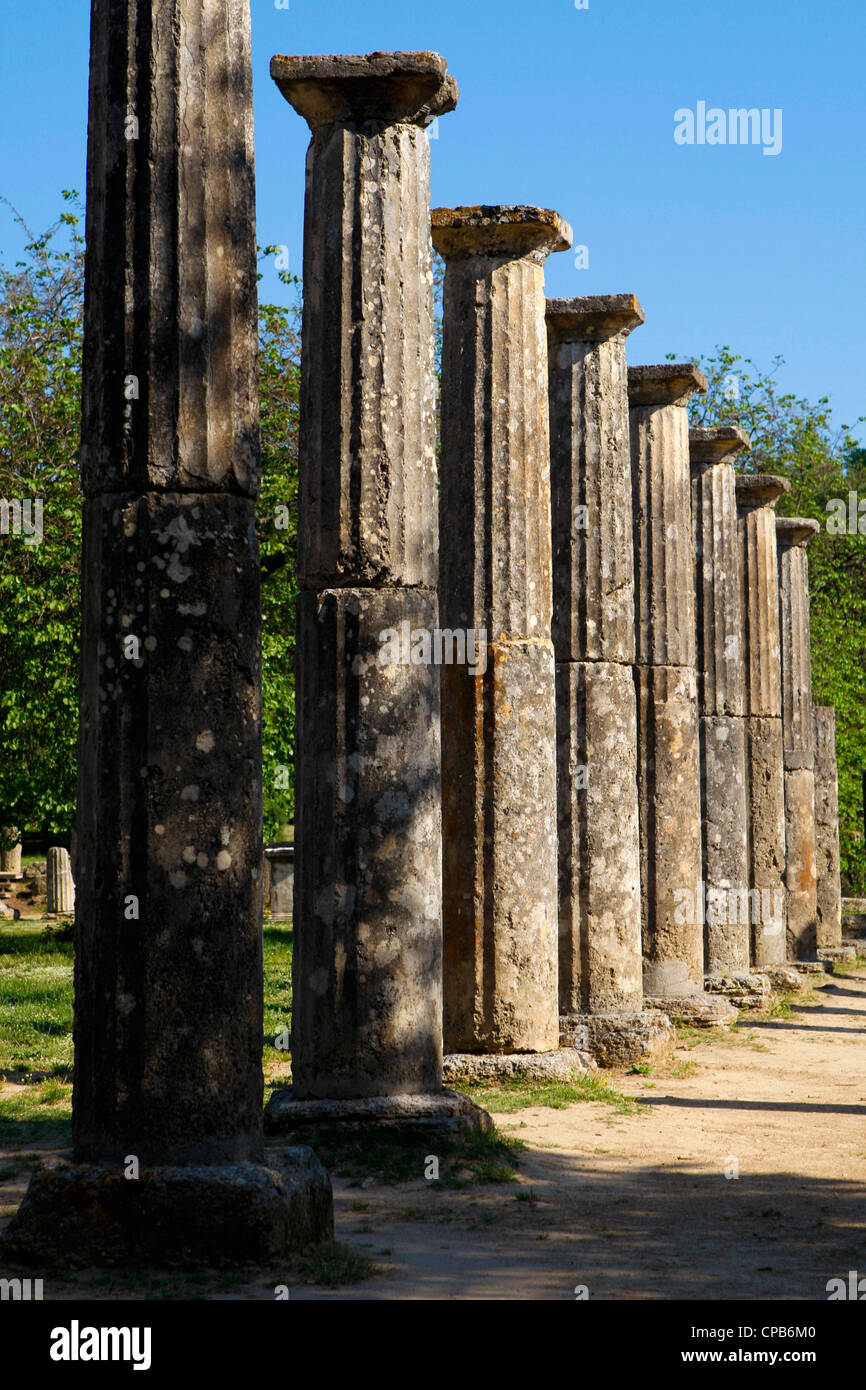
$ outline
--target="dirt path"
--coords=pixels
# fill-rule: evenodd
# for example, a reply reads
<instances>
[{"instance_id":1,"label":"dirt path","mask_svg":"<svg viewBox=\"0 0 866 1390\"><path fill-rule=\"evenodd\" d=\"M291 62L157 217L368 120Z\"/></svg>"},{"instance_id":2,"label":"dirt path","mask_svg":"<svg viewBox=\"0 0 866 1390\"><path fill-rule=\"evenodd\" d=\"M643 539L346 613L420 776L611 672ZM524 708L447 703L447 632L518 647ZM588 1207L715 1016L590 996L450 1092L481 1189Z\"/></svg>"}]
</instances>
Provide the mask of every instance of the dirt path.
<instances>
[{"instance_id":1,"label":"dirt path","mask_svg":"<svg viewBox=\"0 0 866 1390\"><path fill-rule=\"evenodd\" d=\"M377 1265L374 1278L333 1288L291 1285L291 1299L573 1299L579 1286L601 1299L825 1299L827 1280L866 1266L866 968L848 976L819 978L818 988L795 1005L791 1018L748 1018L732 1035L687 1034L671 1066L651 1075L613 1075L615 1088L646 1103L639 1114L620 1115L609 1105L582 1102L563 1110L535 1108L496 1117L499 1127L527 1142L516 1184L444 1190L425 1180L393 1186L369 1182L362 1188L335 1180L337 1239ZM148 1298L143 1286L84 1275L80 1280L54 1282L48 1297ZM198 1296L272 1300L275 1278L228 1286L204 1276ZM23 1172L5 1186L6 1217L23 1194L27 1176Z\"/></svg>"},{"instance_id":2,"label":"dirt path","mask_svg":"<svg viewBox=\"0 0 866 1390\"><path fill-rule=\"evenodd\" d=\"M826 1281L851 1269L866 1270L866 973L828 979L789 1018L746 1022L734 1034L695 1043L692 1034L665 1075L616 1077L617 1088L648 1103L646 1115L620 1117L606 1105L582 1103L564 1110L534 1109L496 1118L500 1127L528 1142L518 1187L447 1192L426 1181L394 1188L372 1186L362 1192L337 1183L337 1236L387 1269L383 1274L351 1288L298 1290L292 1297L378 1299L574 1299L576 1285L586 1285L590 1298L826 1299ZM352 1208L360 1199L370 1204L363 1213Z\"/></svg>"}]
</instances>

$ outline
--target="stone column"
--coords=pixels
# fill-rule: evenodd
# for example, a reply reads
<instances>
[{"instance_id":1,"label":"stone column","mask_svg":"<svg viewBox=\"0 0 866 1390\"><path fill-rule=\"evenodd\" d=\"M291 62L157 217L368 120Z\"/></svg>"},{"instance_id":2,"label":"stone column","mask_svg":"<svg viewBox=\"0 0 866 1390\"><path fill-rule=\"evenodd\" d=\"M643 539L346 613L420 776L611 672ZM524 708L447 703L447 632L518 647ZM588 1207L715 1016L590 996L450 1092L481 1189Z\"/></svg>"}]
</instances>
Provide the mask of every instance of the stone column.
<instances>
[{"instance_id":1,"label":"stone column","mask_svg":"<svg viewBox=\"0 0 866 1390\"><path fill-rule=\"evenodd\" d=\"M782 965L786 958L784 768L781 713L782 709L779 602L776 535L774 509L779 498L790 489L787 480L773 475L739 474L736 479L743 599L743 634L746 647L747 709L747 789L752 940L752 963L759 968Z\"/></svg>"},{"instance_id":2,"label":"stone column","mask_svg":"<svg viewBox=\"0 0 866 1390\"><path fill-rule=\"evenodd\" d=\"M751 444L739 428L727 426L713 429L696 428L689 431L693 524L694 528L698 698L700 717L702 814L705 913L704 942L706 975L725 977L713 983L726 990L738 983L747 987L750 958L746 776L746 685L739 544L733 455Z\"/></svg>"},{"instance_id":3,"label":"stone column","mask_svg":"<svg viewBox=\"0 0 866 1390\"><path fill-rule=\"evenodd\" d=\"M37 1171L11 1234L21 1258L100 1264L271 1261L333 1230L329 1180L308 1149L264 1154L262 1120L261 770L259 556L253 527L258 474L256 258L249 14L247 0L175 0L129 7L92 0L82 463L84 519L76 925L74 1163L51 1159Z\"/></svg>"},{"instance_id":4,"label":"stone column","mask_svg":"<svg viewBox=\"0 0 866 1390\"><path fill-rule=\"evenodd\" d=\"M558 1047L556 848L555 683L551 622L550 458L543 264L548 254L571 245L571 230L555 212L536 208L499 206L434 210L433 243L445 260L440 481L441 615L443 631L469 629L486 644L482 663L443 665L443 927L445 962L444 1042L448 1053L522 1054L550 1052Z\"/></svg>"},{"instance_id":5,"label":"stone column","mask_svg":"<svg viewBox=\"0 0 866 1390\"><path fill-rule=\"evenodd\" d=\"M631 367L628 372L632 474L635 573L638 776L641 857L644 996L678 1016L704 1022L727 1021L735 1012L724 1000L704 995L703 900L699 734L697 690L693 535L692 531L687 403L694 391L706 391L706 378L692 363Z\"/></svg>"},{"instance_id":6,"label":"stone column","mask_svg":"<svg viewBox=\"0 0 866 1390\"><path fill-rule=\"evenodd\" d=\"M69 854L65 848L53 847L48 849L46 879L47 907L47 915L73 915L75 906L75 891Z\"/></svg>"},{"instance_id":7,"label":"stone column","mask_svg":"<svg viewBox=\"0 0 866 1390\"><path fill-rule=\"evenodd\" d=\"M0 830L0 879L13 880L20 879L22 875L21 865L22 855L22 844L18 837L20 833L16 827L8 827Z\"/></svg>"},{"instance_id":8,"label":"stone column","mask_svg":"<svg viewBox=\"0 0 866 1390\"><path fill-rule=\"evenodd\" d=\"M645 317L634 294L547 301L553 541L553 635L557 689L557 789L559 844L559 986L562 1038L586 1035L591 1052L602 1065L628 1064L666 1052L675 1036L668 1020L657 1011L643 1011L636 715L633 666L635 654L634 583L626 355L626 337Z\"/></svg>"},{"instance_id":9,"label":"stone column","mask_svg":"<svg viewBox=\"0 0 866 1390\"><path fill-rule=\"evenodd\" d=\"M815 959L817 915L814 757L811 682L811 652L807 544L820 529L819 522L806 518L776 517L776 533L779 581L782 720L785 796L787 951L789 960Z\"/></svg>"},{"instance_id":10,"label":"stone column","mask_svg":"<svg viewBox=\"0 0 866 1390\"><path fill-rule=\"evenodd\" d=\"M838 950L842 948L841 913L842 902L840 872L838 805L838 781L835 736L835 711L833 707L813 705L816 852L817 888L816 915L816 941L818 950Z\"/></svg>"},{"instance_id":11,"label":"stone column","mask_svg":"<svg viewBox=\"0 0 866 1390\"><path fill-rule=\"evenodd\" d=\"M436 53L273 59L270 71L284 97L310 125L305 209L303 350L300 412L296 736L296 796L292 1053L293 1088L275 1094L267 1113L272 1127L340 1120L454 1126L478 1123L479 1111L442 1088L441 827L439 675L421 646L437 625L437 506L428 138L424 129L436 115L455 108L458 88Z\"/></svg>"}]
</instances>

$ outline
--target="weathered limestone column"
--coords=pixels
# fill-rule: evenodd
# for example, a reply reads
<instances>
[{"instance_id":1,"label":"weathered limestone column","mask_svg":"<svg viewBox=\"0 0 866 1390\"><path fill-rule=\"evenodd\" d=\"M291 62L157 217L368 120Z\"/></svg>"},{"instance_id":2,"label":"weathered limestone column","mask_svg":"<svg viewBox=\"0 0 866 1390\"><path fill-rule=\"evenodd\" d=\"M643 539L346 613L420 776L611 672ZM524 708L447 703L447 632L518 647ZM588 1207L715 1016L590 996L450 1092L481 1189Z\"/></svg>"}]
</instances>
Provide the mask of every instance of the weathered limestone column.
<instances>
[{"instance_id":1,"label":"weathered limestone column","mask_svg":"<svg viewBox=\"0 0 866 1390\"><path fill-rule=\"evenodd\" d=\"M842 903L840 871L838 804L838 777L835 738L835 709L831 706L812 706L814 741L815 809L817 890L816 913L816 940L818 949L842 949L841 911Z\"/></svg>"},{"instance_id":2,"label":"weathered limestone column","mask_svg":"<svg viewBox=\"0 0 866 1390\"><path fill-rule=\"evenodd\" d=\"M22 875L21 863L22 859L22 843L18 837L20 832L14 826L0 830L0 879L13 880L20 879Z\"/></svg>"},{"instance_id":3,"label":"weathered limestone column","mask_svg":"<svg viewBox=\"0 0 866 1390\"><path fill-rule=\"evenodd\" d=\"M785 785L787 924L787 951L789 959L814 959L816 950L817 904L814 760L814 738L812 716L811 655L807 545L820 528L818 522L808 518L776 517L776 530L780 603L782 726Z\"/></svg>"},{"instance_id":4,"label":"weathered limestone column","mask_svg":"<svg viewBox=\"0 0 866 1390\"><path fill-rule=\"evenodd\" d=\"M75 891L69 853L64 847L53 847L48 849L47 858L46 885L47 895L47 911L49 915L73 915L75 906Z\"/></svg>"},{"instance_id":5,"label":"weathered limestone column","mask_svg":"<svg viewBox=\"0 0 866 1390\"><path fill-rule=\"evenodd\" d=\"M443 925L445 968L444 1024L446 1053L542 1054L558 1047L555 681L551 625L550 459L543 263L548 255L571 245L571 229L555 212L525 206L436 209L433 214L433 243L445 260L440 481L441 615L443 630L472 629L487 641L485 666L447 665L442 668L443 786Z\"/></svg>"},{"instance_id":6,"label":"weathered limestone column","mask_svg":"<svg viewBox=\"0 0 866 1390\"><path fill-rule=\"evenodd\" d=\"M759 968L782 965L786 958L784 761L783 757L780 630L775 505L790 486L786 479L772 475L738 474L736 480L743 600L743 633L747 656L747 774L749 853L749 884L752 901L752 963Z\"/></svg>"},{"instance_id":7,"label":"weathered limestone column","mask_svg":"<svg viewBox=\"0 0 866 1390\"><path fill-rule=\"evenodd\" d=\"M668 1011L703 1022L725 1022L735 1014L726 1001L703 994L704 961L702 896L701 795L697 688L694 571L687 404L694 391L706 391L706 379L694 365L688 363L632 367L628 369L634 530L639 807L641 855L644 996Z\"/></svg>"},{"instance_id":8,"label":"weathered limestone column","mask_svg":"<svg viewBox=\"0 0 866 1390\"><path fill-rule=\"evenodd\" d=\"M634 294L547 300L553 551L553 633L557 691L557 794L559 842L559 988L562 1038L586 1035L591 1052L602 1065L628 1064L668 1051L675 1035L668 1019L657 1011L643 1010L636 710L633 666L635 654L634 581L626 355L626 337L645 317Z\"/></svg>"},{"instance_id":9,"label":"weathered limestone column","mask_svg":"<svg viewBox=\"0 0 866 1390\"><path fill-rule=\"evenodd\" d=\"M276 1094L267 1111L270 1125L362 1120L462 1127L479 1122L480 1111L442 1087L441 823L439 673L430 662L388 653L394 637L431 634L437 623L437 494L435 456L432 269L427 124L457 104L457 86L436 53L273 58L270 71L284 97L309 124L304 254L304 308L300 431L297 641L297 728L292 1055L293 1088Z\"/></svg>"},{"instance_id":10,"label":"weathered limestone column","mask_svg":"<svg viewBox=\"0 0 866 1390\"><path fill-rule=\"evenodd\" d=\"M246 0L175 0L129 7L92 0L82 470L85 498L78 816L73 1163L53 1158L38 1169L12 1231L12 1248L22 1258L86 1264L272 1260L333 1230L329 1180L307 1148L264 1154L262 1120L261 772L259 563L253 512L258 480L256 259L249 14Z\"/></svg>"},{"instance_id":11,"label":"weathered limestone column","mask_svg":"<svg viewBox=\"0 0 866 1390\"><path fill-rule=\"evenodd\" d=\"M705 969L708 976L721 976L747 987L750 958L746 774L746 685L739 544L733 455L751 444L739 428L727 426L718 428L694 428L689 431L693 524L694 528L698 698L700 715L702 812L705 898Z\"/></svg>"}]
</instances>

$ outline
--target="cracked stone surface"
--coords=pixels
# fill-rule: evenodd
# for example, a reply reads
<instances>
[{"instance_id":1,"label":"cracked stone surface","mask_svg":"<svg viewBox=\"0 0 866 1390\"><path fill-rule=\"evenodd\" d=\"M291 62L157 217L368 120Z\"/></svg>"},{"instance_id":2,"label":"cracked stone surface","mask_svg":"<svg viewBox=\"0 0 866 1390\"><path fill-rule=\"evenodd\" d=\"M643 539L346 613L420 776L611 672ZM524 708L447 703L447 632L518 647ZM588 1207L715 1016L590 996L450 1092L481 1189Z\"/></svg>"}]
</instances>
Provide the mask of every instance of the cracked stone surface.
<instances>
[{"instance_id":1,"label":"cracked stone surface","mask_svg":"<svg viewBox=\"0 0 866 1390\"><path fill-rule=\"evenodd\" d=\"M834 947L842 944L842 906L840 868L838 805L838 781L835 739L835 711L833 707L812 705L814 743L815 811L816 843L816 941L818 947Z\"/></svg>"},{"instance_id":2,"label":"cracked stone surface","mask_svg":"<svg viewBox=\"0 0 866 1390\"><path fill-rule=\"evenodd\" d=\"M466 666L442 667L444 1031L447 1053L553 1052L558 1045L555 713L554 654L550 634L552 604L548 384L543 263L549 253L570 246L571 230L554 211L523 206L481 206L433 210L433 243L445 259L440 480L440 608L443 627L484 629L488 640L487 670L473 672Z\"/></svg>"}]
</instances>

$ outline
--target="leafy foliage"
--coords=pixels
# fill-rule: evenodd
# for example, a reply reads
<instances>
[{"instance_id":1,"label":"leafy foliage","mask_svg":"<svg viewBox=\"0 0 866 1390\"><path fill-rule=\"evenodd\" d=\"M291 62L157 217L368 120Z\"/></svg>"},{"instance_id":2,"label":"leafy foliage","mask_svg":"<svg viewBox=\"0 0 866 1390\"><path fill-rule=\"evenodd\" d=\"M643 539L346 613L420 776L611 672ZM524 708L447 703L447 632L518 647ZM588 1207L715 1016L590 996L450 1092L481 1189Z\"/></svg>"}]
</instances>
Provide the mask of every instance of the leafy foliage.
<instances>
[{"instance_id":1,"label":"leafy foliage","mask_svg":"<svg viewBox=\"0 0 866 1390\"><path fill-rule=\"evenodd\" d=\"M294 819L294 672L298 474L297 470L300 379L300 280L286 271L280 271L279 280L296 291L292 307L260 305L260 403L262 438L262 487L257 509L257 528L262 554L263 590L263 794L265 838L283 838L282 827ZM279 248L265 247L262 256L276 252Z\"/></svg>"},{"instance_id":2,"label":"leafy foliage","mask_svg":"<svg viewBox=\"0 0 866 1390\"><path fill-rule=\"evenodd\" d=\"M70 830L75 800L81 512L78 467L83 296L83 250L77 194L65 191L66 209L56 224L40 236L30 234L24 258L8 269L0 263L0 498L44 500L42 545L30 544L23 534L0 535L0 805L3 823L55 833Z\"/></svg>"},{"instance_id":3,"label":"leafy foliage","mask_svg":"<svg viewBox=\"0 0 866 1390\"><path fill-rule=\"evenodd\" d=\"M28 236L24 257L9 269L0 261L0 499L43 499L43 541L32 545L25 534L0 534L0 824L61 836L71 831L75 817L80 594L81 496L78 464L84 280L84 249L78 194L64 191L65 209L57 223L38 237L14 214ZM294 683L293 678L298 395L300 374L298 307L260 306L260 336L263 485L256 518L263 559L263 670L265 834L270 839L293 814ZM297 278L282 274L285 283L297 286Z\"/></svg>"}]
</instances>

